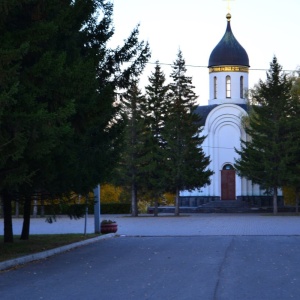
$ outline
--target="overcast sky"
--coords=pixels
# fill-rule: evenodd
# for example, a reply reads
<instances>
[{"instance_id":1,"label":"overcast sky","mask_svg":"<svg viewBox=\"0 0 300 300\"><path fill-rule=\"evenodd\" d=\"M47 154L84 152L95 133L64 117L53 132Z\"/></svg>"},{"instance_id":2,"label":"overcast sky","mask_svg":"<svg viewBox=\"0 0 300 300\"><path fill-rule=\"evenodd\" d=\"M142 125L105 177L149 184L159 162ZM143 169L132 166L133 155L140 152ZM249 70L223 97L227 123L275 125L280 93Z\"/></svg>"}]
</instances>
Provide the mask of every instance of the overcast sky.
<instances>
[{"instance_id":1,"label":"overcast sky","mask_svg":"<svg viewBox=\"0 0 300 300\"><path fill-rule=\"evenodd\" d=\"M187 65L191 65L196 67L187 67L187 76L192 76L199 103L207 106L209 93L208 71L207 67L210 54L225 33L226 27L227 1L221 0L111 0L114 4L114 19L115 33L112 43L119 46L129 35L135 25L140 24L140 38L149 42L152 54L150 62L158 61L165 64L172 64L177 57L178 49L181 49ZM231 28L236 38L248 53L250 64L249 83L250 89L260 78L264 80L266 71L258 71L254 69L268 69L271 60L275 54L285 70L293 70L300 66L300 0L230 0ZM154 64L148 64L141 79L141 86L148 85L148 77L154 70ZM171 67L165 66L163 70L168 81L171 71Z\"/></svg>"}]
</instances>

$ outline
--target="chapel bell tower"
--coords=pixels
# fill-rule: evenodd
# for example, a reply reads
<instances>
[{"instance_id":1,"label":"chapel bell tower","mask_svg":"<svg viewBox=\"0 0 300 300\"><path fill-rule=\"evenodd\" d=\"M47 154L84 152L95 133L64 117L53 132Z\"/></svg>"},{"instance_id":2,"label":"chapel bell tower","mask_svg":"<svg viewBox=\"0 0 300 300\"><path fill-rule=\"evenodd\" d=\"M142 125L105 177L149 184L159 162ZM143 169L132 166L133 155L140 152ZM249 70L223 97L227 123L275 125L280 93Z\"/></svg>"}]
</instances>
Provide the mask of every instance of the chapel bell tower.
<instances>
[{"instance_id":1,"label":"chapel bell tower","mask_svg":"<svg viewBox=\"0 0 300 300\"><path fill-rule=\"evenodd\" d=\"M208 65L209 71L209 105L220 104L246 104L245 92L248 88L249 59L246 51L239 43L234 36L232 32L230 23L231 19L231 15L229 12L226 16L227 20L227 26L225 34L217 45L213 50L210 56Z\"/></svg>"}]
</instances>

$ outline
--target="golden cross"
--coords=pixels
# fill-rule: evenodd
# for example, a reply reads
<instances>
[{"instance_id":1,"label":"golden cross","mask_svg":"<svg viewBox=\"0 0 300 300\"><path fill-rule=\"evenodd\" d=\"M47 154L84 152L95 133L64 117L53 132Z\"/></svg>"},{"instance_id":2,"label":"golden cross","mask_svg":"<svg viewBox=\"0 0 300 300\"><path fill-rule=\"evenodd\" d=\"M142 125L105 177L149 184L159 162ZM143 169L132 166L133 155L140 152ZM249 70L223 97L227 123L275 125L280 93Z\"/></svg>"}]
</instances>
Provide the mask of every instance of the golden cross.
<instances>
[{"instance_id":1,"label":"golden cross","mask_svg":"<svg viewBox=\"0 0 300 300\"><path fill-rule=\"evenodd\" d=\"M227 1L227 9L229 13L231 8L230 6L230 2L235 1L233 0L224 0L222 1Z\"/></svg>"}]
</instances>

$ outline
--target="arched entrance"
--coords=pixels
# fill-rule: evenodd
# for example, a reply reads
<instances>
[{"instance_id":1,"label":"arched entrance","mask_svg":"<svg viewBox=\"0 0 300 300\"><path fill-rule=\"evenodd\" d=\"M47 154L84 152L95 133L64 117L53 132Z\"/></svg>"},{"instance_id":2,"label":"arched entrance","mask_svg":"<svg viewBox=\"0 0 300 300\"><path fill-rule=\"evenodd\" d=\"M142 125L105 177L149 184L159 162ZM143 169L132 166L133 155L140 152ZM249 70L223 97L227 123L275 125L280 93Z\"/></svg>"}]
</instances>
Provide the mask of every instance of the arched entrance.
<instances>
[{"instance_id":1,"label":"arched entrance","mask_svg":"<svg viewBox=\"0 0 300 300\"><path fill-rule=\"evenodd\" d=\"M221 200L235 200L236 198L236 190L235 175L235 171L232 165L230 164L226 164L221 171Z\"/></svg>"}]
</instances>

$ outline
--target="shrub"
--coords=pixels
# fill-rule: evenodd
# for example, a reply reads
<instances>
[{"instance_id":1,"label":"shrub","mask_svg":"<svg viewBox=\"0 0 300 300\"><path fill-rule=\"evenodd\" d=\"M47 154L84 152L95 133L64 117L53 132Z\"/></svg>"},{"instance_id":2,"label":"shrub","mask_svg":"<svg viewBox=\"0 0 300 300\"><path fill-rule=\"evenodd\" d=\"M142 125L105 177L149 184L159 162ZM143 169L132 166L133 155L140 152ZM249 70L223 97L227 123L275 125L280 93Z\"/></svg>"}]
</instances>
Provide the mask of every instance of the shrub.
<instances>
[{"instance_id":1,"label":"shrub","mask_svg":"<svg viewBox=\"0 0 300 300\"><path fill-rule=\"evenodd\" d=\"M100 208L101 212L101 214L129 214L131 209L131 205L128 203L103 203Z\"/></svg>"},{"instance_id":2,"label":"shrub","mask_svg":"<svg viewBox=\"0 0 300 300\"><path fill-rule=\"evenodd\" d=\"M138 212L141 213L147 213L147 210L150 205L150 202L145 200L141 200L139 201L138 202Z\"/></svg>"}]
</instances>

